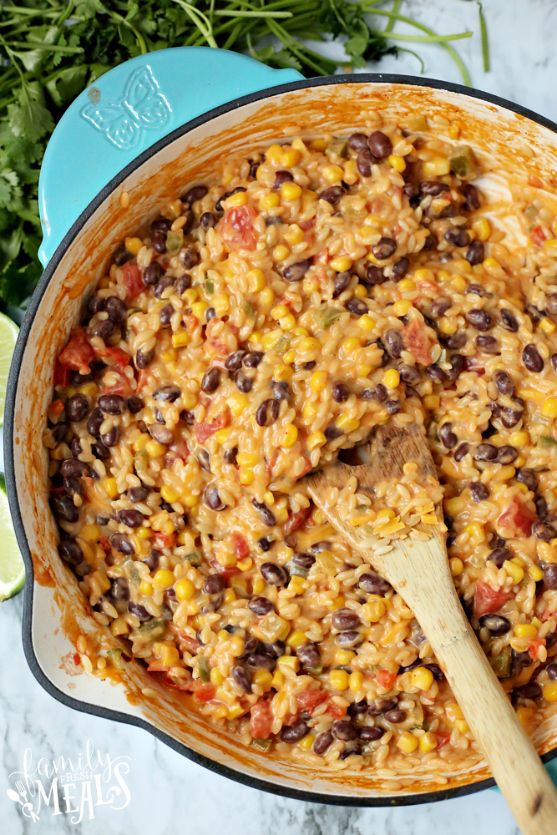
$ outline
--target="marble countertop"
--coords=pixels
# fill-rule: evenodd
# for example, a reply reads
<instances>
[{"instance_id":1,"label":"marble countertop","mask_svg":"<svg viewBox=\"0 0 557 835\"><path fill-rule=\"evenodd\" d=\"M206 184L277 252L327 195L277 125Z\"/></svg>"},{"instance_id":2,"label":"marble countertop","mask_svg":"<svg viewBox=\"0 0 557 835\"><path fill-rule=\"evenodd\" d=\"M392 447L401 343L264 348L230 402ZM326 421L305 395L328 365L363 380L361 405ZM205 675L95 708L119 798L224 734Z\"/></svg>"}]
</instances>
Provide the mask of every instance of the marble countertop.
<instances>
[{"instance_id":1,"label":"marble countertop","mask_svg":"<svg viewBox=\"0 0 557 835\"><path fill-rule=\"evenodd\" d=\"M517 835L517 830L501 797L494 790L436 804L390 809L347 809L284 799L238 785L194 765L141 730L72 711L52 699L35 681L25 661L21 644L22 596L0 605L0 831L6 835L47 835L65 833L117 835L126 832L160 835L178 830L184 835L262 835L273 829L284 835L435 835ZM513 100L557 121L557 98L553 89L557 73L557 57L553 36L557 28L557 3L553 0L483 0L490 33L493 70L488 75L482 71L479 36L458 45L471 70L475 86ZM34 760L76 756L89 741L110 757L129 757L129 773L126 779L130 795L128 806L118 812L99 805L94 809L94 819L75 823L66 814L52 815L49 809L36 823L20 815L17 804L6 795L10 772L20 769L25 749L30 749ZM408 0L402 7L441 32L477 29L477 4L463 0ZM458 74L448 55L438 47L420 47L430 77L458 81ZM374 68L382 71L417 74L420 70L411 54L396 59L389 56Z\"/></svg>"}]
</instances>

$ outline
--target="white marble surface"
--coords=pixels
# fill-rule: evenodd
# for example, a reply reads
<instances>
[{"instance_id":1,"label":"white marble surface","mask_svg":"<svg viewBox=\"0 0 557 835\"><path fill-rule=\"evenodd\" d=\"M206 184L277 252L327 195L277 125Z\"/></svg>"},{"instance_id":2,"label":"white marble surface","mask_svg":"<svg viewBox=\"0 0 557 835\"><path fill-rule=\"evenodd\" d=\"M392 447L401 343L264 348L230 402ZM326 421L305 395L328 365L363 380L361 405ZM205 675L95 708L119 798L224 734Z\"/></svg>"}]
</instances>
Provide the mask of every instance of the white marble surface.
<instances>
[{"instance_id":1,"label":"white marble surface","mask_svg":"<svg viewBox=\"0 0 557 835\"><path fill-rule=\"evenodd\" d=\"M0 831L5 835L67 833L118 835L123 832L158 834L180 831L184 835L262 835L273 829L285 835L437 835L516 835L517 831L502 799L492 791L442 803L395 809L347 809L299 802L276 797L237 785L195 766L141 730L74 712L60 705L42 690L28 670L22 651L20 630L22 597L0 605ZM483 0L490 31L493 70L488 75L482 72L479 37L460 43L461 52L469 64L476 87L500 94L557 120L557 99L555 92L557 61L553 35L557 29L557 1L547 0ZM75 757L90 737L96 747L113 757L125 755L132 759L128 782L132 799L126 809L114 813L97 807L94 820L75 825L64 815L43 814L37 823L22 818L6 793L9 773L20 767L24 749L30 747L35 758ZM463 0L408 0L402 6L441 32L477 29L477 4ZM428 76L459 81L455 67L440 48L419 48L426 60ZM399 59L388 57L379 66L382 71L417 73L416 59L406 54Z\"/></svg>"}]
</instances>

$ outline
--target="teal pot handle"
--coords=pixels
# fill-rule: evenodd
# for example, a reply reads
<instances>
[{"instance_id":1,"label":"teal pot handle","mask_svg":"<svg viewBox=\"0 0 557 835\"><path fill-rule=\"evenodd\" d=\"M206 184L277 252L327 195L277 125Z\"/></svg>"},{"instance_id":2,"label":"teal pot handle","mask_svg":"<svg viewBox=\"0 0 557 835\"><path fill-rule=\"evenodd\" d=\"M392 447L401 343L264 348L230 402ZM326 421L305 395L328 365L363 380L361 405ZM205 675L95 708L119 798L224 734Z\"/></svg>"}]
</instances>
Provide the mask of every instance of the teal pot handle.
<instances>
[{"instance_id":1,"label":"teal pot handle","mask_svg":"<svg viewBox=\"0 0 557 835\"><path fill-rule=\"evenodd\" d=\"M181 47L152 52L127 61L104 74L77 97L64 114L54 131L45 152L39 180L39 205L43 239L38 255L44 267L70 227L90 202L109 181L146 149L182 125L208 111L242 96L278 85L300 80L302 76L292 69L275 70L249 57L225 50L202 47Z\"/></svg>"}]
</instances>

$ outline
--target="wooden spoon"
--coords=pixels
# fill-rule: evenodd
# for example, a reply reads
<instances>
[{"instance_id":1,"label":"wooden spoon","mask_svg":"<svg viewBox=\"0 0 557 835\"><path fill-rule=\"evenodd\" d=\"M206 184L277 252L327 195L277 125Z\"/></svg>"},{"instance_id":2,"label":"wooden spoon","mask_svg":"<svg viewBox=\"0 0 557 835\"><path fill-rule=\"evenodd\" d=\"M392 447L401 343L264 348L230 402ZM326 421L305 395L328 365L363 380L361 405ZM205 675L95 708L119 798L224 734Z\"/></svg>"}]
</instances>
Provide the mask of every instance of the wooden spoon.
<instances>
[{"instance_id":1,"label":"wooden spoon","mask_svg":"<svg viewBox=\"0 0 557 835\"><path fill-rule=\"evenodd\" d=\"M348 464L339 461L308 477L309 494L333 525L353 547L365 553L371 564L400 594L414 613L429 642L479 746L524 835L550 835L557 832L557 791L493 671L462 608L451 577L443 534L434 527L430 538L425 541L408 537L391 542L391 549L377 547L386 544L363 527L354 527L349 522L350 512L330 497L332 488L342 488L350 477L358 478L358 493L373 493L374 486L389 479L395 482L402 476L404 462L414 461L418 466L418 475L424 484L438 478L422 431L418 426L398 427L389 424L379 428L359 459L368 463Z\"/></svg>"}]
</instances>

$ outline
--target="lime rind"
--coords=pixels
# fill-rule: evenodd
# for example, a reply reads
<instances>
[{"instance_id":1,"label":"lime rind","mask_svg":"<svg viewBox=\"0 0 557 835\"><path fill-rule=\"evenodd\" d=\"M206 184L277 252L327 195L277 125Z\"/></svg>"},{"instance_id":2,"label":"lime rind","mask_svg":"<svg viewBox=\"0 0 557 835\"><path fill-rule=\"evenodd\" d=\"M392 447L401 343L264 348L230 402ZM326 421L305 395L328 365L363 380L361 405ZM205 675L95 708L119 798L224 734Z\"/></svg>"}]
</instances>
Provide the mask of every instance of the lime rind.
<instances>
[{"instance_id":1,"label":"lime rind","mask_svg":"<svg viewBox=\"0 0 557 835\"><path fill-rule=\"evenodd\" d=\"M22 587L25 579L25 572L23 560L19 549L10 514L4 477L0 475L0 602L14 596Z\"/></svg>"}]
</instances>

